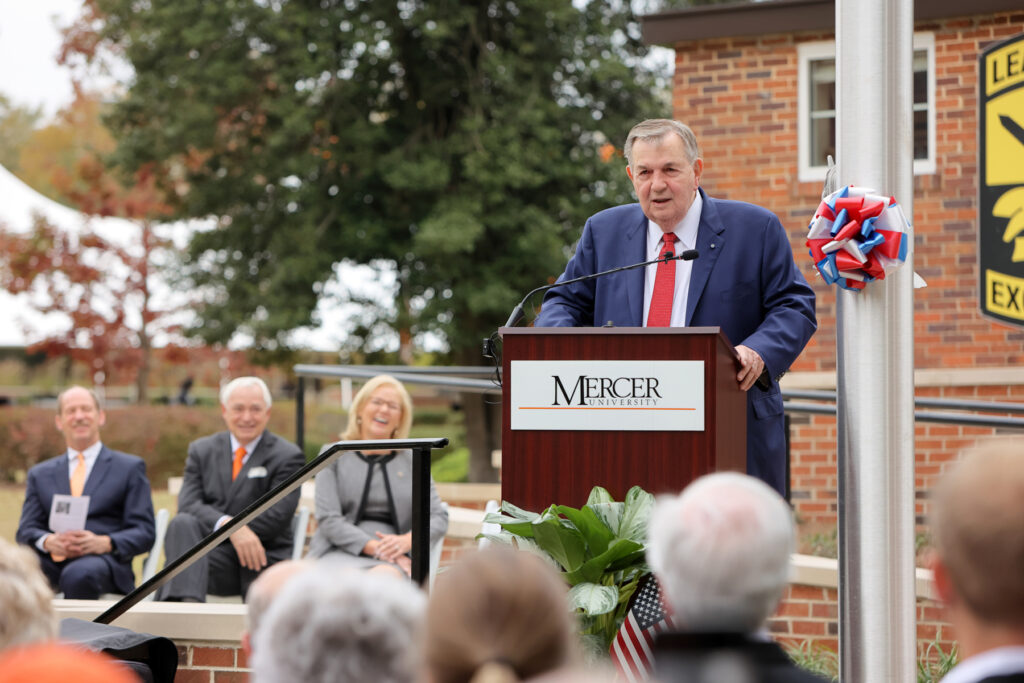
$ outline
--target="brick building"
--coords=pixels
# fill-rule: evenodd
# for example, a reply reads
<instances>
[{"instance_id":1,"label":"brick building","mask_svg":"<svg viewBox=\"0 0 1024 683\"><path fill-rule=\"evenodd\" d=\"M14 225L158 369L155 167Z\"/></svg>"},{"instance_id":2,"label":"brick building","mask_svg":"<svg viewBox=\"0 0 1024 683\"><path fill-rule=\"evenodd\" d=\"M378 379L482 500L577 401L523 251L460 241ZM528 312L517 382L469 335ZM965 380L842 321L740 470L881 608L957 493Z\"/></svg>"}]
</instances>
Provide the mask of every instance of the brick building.
<instances>
[{"instance_id":1,"label":"brick building","mask_svg":"<svg viewBox=\"0 0 1024 683\"><path fill-rule=\"evenodd\" d=\"M797 263L817 292L818 332L783 382L783 389L834 389L836 361L835 291L818 278L804 244L808 223L820 201L826 154L835 154L835 6L832 0L772 0L760 3L705 6L650 15L642 19L645 41L674 48L673 114L696 131L706 165L702 184L711 196L750 201L776 212L789 232ZM915 291L915 380L917 396L1024 402L1024 331L983 318L978 307L978 56L990 45L1024 33L1024 10L1018 0L977 0L966 5L948 0L915 2L914 65L914 269L929 285ZM836 420L832 416L793 415L791 481L793 502L802 519L826 528L836 522ZM927 512L927 491L960 448L994 429L917 422L915 439L918 522Z\"/></svg>"}]
</instances>

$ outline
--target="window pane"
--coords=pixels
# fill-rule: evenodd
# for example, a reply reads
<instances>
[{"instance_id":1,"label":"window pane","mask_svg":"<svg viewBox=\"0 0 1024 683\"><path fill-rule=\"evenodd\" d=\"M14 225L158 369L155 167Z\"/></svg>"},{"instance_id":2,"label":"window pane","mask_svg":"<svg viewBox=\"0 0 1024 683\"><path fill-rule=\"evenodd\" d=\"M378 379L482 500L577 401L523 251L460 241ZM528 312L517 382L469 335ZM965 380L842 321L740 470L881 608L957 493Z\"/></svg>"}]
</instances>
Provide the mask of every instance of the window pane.
<instances>
[{"instance_id":1,"label":"window pane","mask_svg":"<svg viewBox=\"0 0 1024 683\"><path fill-rule=\"evenodd\" d=\"M913 63L914 104L927 103L927 89L928 85L927 72L927 51L923 50L919 50L914 52Z\"/></svg>"},{"instance_id":2,"label":"window pane","mask_svg":"<svg viewBox=\"0 0 1024 683\"><path fill-rule=\"evenodd\" d=\"M913 113L914 123L914 159L928 159L928 113L925 109L924 111L916 111Z\"/></svg>"},{"instance_id":3,"label":"window pane","mask_svg":"<svg viewBox=\"0 0 1024 683\"><path fill-rule=\"evenodd\" d=\"M810 131L811 138L809 162L811 166L827 166L827 155L836 156L835 149L836 132L835 127L835 118L812 119Z\"/></svg>"},{"instance_id":4,"label":"window pane","mask_svg":"<svg viewBox=\"0 0 1024 683\"><path fill-rule=\"evenodd\" d=\"M830 59L810 61L811 99L811 111L835 110L835 59Z\"/></svg>"}]
</instances>

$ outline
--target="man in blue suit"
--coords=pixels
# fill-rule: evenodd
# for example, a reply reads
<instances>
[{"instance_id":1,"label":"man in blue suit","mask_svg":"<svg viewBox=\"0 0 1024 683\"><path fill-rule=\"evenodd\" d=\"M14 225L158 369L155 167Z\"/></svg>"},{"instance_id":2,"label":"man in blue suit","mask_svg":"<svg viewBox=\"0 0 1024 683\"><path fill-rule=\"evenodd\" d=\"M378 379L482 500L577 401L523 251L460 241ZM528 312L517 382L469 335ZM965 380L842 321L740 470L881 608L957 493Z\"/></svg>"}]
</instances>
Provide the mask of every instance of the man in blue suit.
<instances>
[{"instance_id":1,"label":"man in blue suit","mask_svg":"<svg viewBox=\"0 0 1024 683\"><path fill-rule=\"evenodd\" d=\"M111 450L101 443L99 430L106 420L98 398L92 391L75 385L58 396L57 428L64 434L67 449L65 453L36 465L29 470L26 495L17 532L17 542L36 548L43 571L56 591L63 592L65 598L94 599L107 592L129 593L135 586L131 561L135 555L148 551L154 543L155 527L150 487L142 458ZM53 533L49 527L51 503L55 494L90 496L85 529Z\"/></svg>"},{"instance_id":2,"label":"man in blue suit","mask_svg":"<svg viewBox=\"0 0 1024 683\"><path fill-rule=\"evenodd\" d=\"M740 365L736 380L747 393L747 471L785 495L785 439L783 405L777 379L789 368L816 330L815 294L796 267L785 230L775 215L755 205L711 198L699 187L703 165L694 133L682 122L658 118L640 123L630 131L624 150L639 203L610 208L591 217L560 281L660 257L668 251L678 255L682 250L696 249L700 257L693 261L672 261L548 290L535 326L719 326L736 349Z\"/></svg>"}]
</instances>

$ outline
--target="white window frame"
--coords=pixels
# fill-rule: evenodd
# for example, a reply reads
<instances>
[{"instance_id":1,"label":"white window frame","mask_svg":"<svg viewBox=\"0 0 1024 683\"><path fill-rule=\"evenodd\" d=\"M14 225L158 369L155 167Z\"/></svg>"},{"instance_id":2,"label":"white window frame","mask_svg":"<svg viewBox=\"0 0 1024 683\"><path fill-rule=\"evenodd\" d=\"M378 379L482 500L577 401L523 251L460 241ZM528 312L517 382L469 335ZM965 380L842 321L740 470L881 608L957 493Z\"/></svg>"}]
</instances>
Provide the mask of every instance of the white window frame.
<instances>
[{"instance_id":1,"label":"white window frame","mask_svg":"<svg viewBox=\"0 0 1024 683\"><path fill-rule=\"evenodd\" d=\"M797 48L798 56L798 143L797 147L798 161L798 181L803 182L820 182L824 180L827 168L823 165L812 166L808 161L810 140L810 65L812 61L835 58L835 41L819 41L798 44ZM928 158L914 160L913 171L915 175L926 175L936 173L936 127L935 104L935 57L934 34L929 32L913 34L913 51L926 51L926 60L928 147ZM915 111L919 110L923 105L915 105Z\"/></svg>"}]
</instances>

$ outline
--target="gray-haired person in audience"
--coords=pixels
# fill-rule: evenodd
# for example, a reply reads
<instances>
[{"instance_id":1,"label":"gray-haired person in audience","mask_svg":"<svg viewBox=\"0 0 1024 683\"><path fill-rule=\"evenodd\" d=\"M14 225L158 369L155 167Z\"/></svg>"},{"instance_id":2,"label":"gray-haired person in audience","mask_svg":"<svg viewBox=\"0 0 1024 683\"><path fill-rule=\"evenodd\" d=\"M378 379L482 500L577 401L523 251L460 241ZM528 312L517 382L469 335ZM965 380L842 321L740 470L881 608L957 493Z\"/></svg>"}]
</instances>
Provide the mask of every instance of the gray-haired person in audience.
<instances>
[{"instance_id":1,"label":"gray-haired person in audience","mask_svg":"<svg viewBox=\"0 0 1024 683\"><path fill-rule=\"evenodd\" d=\"M257 577L250 586L245 598L247 609L247 630L243 633L241 641L243 649L248 656L252 657L252 646L263 617L273 601L290 579L311 567L312 563L306 560L284 560L269 567Z\"/></svg>"},{"instance_id":2,"label":"gray-haired person in audience","mask_svg":"<svg viewBox=\"0 0 1024 683\"><path fill-rule=\"evenodd\" d=\"M1024 683L1024 516L1024 438L1008 437L987 441L968 451L958 465L942 479L936 491L932 519L935 548L932 565L937 593L945 605L958 642L961 661L943 679L943 683Z\"/></svg>"},{"instance_id":3,"label":"gray-haired person in audience","mask_svg":"<svg viewBox=\"0 0 1024 683\"><path fill-rule=\"evenodd\" d=\"M261 620L253 644L252 683L362 683L366 681L381 683L411 683L415 678L414 635L420 625L426 599L422 592L410 582L385 574L350 570L327 559L289 579Z\"/></svg>"},{"instance_id":4,"label":"gray-haired person in audience","mask_svg":"<svg viewBox=\"0 0 1024 683\"><path fill-rule=\"evenodd\" d=\"M54 595L34 553L30 550L10 543L0 537L0 651L12 646L21 646L36 642L53 640L57 637L58 625L52 602Z\"/></svg>"},{"instance_id":5,"label":"gray-haired person in audience","mask_svg":"<svg viewBox=\"0 0 1024 683\"><path fill-rule=\"evenodd\" d=\"M753 477L736 473L716 473L694 480L680 495L660 497L652 514L648 545L648 560L674 613L680 632L660 634L655 640L654 655L656 677L665 683L680 680L696 683L730 681L749 683L788 681L812 683L825 680L799 669L779 646L769 639L764 628L788 585L790 556L794 546L794 527L791 509L771 487Z\"/></svg>"}]
</instances>

